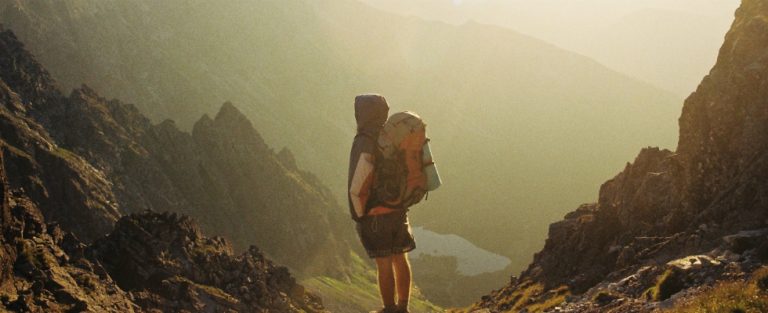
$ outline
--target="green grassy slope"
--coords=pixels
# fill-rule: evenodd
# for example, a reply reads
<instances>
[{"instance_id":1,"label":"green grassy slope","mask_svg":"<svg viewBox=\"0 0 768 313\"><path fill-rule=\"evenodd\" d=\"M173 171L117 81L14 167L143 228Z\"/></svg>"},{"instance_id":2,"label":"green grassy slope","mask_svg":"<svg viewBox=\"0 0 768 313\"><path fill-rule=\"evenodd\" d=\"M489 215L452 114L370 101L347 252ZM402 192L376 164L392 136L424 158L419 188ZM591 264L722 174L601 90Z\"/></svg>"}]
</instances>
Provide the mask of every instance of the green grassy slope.
<instances>
[{"instance_id":1,"label":"green grassy slope","mask_svg":"<svg viewBox=\"0 0 768 313\"><path fill-rule=\"evenodd\" d=\"M353 313L366 312L380 308L381 302L378 292L378 287L376 283L376 272L362 259L357 255L353 253L352 256L353 262L351 272L355 274L349 276L347 280L341 280L329 277L316 277L304 280L301 284L314 292L323 296L323 300L324 306L332 312L343 313ZM410 304L410 311L415 313L442 312L443 309L427 301L416 287L413 292Z\"/></svg>"}]
</instances>

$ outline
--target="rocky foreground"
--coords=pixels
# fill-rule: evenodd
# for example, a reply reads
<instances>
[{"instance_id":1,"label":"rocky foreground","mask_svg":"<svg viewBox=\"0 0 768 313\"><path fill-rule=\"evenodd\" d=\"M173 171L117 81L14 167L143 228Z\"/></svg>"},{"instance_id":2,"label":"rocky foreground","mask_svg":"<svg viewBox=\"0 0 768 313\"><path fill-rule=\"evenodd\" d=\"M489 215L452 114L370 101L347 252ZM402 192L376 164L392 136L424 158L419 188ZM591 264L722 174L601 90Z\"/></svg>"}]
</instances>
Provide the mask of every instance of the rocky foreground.
<instances>
[{"instance_id":1,"label":"rocky foreground","mask_svg":"<svg viewBox=\"0 0 768 313\"><path fill-rule=\"evenodd\" d=\"M296 282L285 267L275 266L254 247L242 254L235 256L231 245L221 237L206 238L191 219L173 214L163 214L147 212L121 218L112 232L89 246L83 243L74 235L64 231L56 224L47 224L38 208L32 203L22 190L8 189L5 167L0 166L0 195L2 202L0 249L0 311L35 312L315 312L324 311L319 299L308 293ZM5 160L0 150L0 165Z\"/></svg>"},{"instance_id":2,"label":"rocky foreground","mask_svg":"<svg viewBox=\"0 0 768 313\"><path fill-rule=\"evenodd\" d=\"M680 120L680 137L676 152L654 148L643 149L633 163L627 165L623 172L602 185L597 203L583 205L566 216L564 220L551 225L544 249L535 255L534 262L518 278L514 277L508 285L485 297L468 310L491 312L523 311L582 312L645 312L674 307L693 301L703 293L719 289L724 282L753 282L766 275L759 269L768 262L768 53L768 0L744 0L720 53L717 63L695 92L686 100ZM763 312L768 309L768 293L764 290L754 293L755 303L731 307L741 312Z\"/></svg>"}]
</instances>

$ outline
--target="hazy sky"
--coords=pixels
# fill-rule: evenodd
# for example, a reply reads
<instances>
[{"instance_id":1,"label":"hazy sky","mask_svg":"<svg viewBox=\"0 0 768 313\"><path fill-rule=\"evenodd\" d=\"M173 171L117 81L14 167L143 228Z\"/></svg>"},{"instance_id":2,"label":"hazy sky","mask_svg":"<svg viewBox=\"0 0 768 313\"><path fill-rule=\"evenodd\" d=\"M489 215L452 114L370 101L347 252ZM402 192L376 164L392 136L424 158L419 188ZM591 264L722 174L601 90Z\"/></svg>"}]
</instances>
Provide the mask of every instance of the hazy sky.
<instances>
[{"instance_id":1,"label":"hazy sky","mask_svg":"<svg viewBox=\"0 0 768 313\"><path fill-rule=\"evenodd\" d=\"M400 14L457 24L463 24L470 20L506 27L552 43L566 49L586 55L612 68L684 96L691 92L714 63L723 37L729 27L740 0L359 0L377 8Z\"/></svg>"},{"instance_id":2,"label":"hazy sky","mask_svg":"<svg viewBox=\"0 0 768 313\"><path fill-rule=\"evenodd\" d=\"M611 18L639 10L648 9L655 9L678 10L696 14L705 14L720 15L724 11L732 12L738 6L739 0L380 0L379 0L360 0L384 9L395 9L400 12L425 13L417 11L428 9L432 10L435 18L446 19L446 13L450 14L451 10L454 15L451 19L461 20L459 16L465 19L481 17L477 14L482 14L515 15L515 11L526 12L538 12L543 14L547 12L556 16L570 15L570 17L589 16L599 16L605 18ZM490 9L504 9L496 12L490 12ZM537 18L544 18L547 16L541 15Z\"/></svg>"}]
</instances>

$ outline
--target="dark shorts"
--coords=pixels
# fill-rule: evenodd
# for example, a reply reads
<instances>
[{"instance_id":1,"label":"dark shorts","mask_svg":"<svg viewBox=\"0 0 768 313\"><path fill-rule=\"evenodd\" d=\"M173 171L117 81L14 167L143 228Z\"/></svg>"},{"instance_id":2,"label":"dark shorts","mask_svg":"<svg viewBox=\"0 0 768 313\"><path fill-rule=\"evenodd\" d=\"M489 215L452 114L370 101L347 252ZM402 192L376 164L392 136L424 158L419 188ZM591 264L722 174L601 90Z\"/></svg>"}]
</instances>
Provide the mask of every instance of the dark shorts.
<instances>
[{"instance_id":1,"label":"dark shorts","mask_svg":"<svg viewBox=\"0 0 768 313\"><path fill-rule=\"evenodd\" d=\"M357 231L360 239L369 257L374 258L384 257L409 252L416 248L415 242L413 237L406 213L401 213L397 212L388 214L372 216L367 216L357 223Z\"/></svg>"}]
</instances>

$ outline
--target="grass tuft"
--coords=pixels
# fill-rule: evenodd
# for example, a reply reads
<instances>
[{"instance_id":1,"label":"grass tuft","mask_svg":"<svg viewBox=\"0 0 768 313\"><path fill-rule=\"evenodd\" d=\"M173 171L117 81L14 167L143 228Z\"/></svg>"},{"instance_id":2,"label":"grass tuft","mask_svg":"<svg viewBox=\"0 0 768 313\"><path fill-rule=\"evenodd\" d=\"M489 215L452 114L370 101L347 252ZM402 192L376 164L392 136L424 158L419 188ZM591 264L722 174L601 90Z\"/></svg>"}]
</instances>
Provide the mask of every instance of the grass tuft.
<instances>
[{"instance_id":1,"label":"grass tuft","mask_svg":"<svg viewBox=\"0 0 768 313\"><path fill-rule=\"evenodd\" d=\"M678 272L672 268L670 268L657 278L656 284L647 291L646 294L651 301L662 301L670 298L670 297L684 288L684 284Z\"/></svg>"},{"instance_id":2,"label":"grass tuft","mask_svg":"<svg viewBox=\"0 0 768 313\"><path fill-rule=\"evenodd\" d=\"M768 292L758 285L764 284L768 278L768 267L764 267L753 274L753 279L747 282L736 282L722 283L707 291L693 299L677 305L673 308L663 312L667 313L763 313L768 312Z\"/></svg>"},{"instance_id":3,"label":"grass tuft","mask_svg":"<svg viewBox=\"0 0 768 313\"><path fill-rule=\"evenodd\" d=\"M608 291L600 291L597 293L592 297L592 301L600 305L606 305L614 301L620 297Z\"/></svg>"},{"instance_id":4,"label":"grass tuft","mask_svg":"<svg viewBox=\"0 0 768 313\"><path fill-rule=\"evenodd\" d=\"M752 279L757 287L762 291L764 292L768 292L768 266L764 266L753 273L753 277Z\"/></svg>"}]
</instances>

